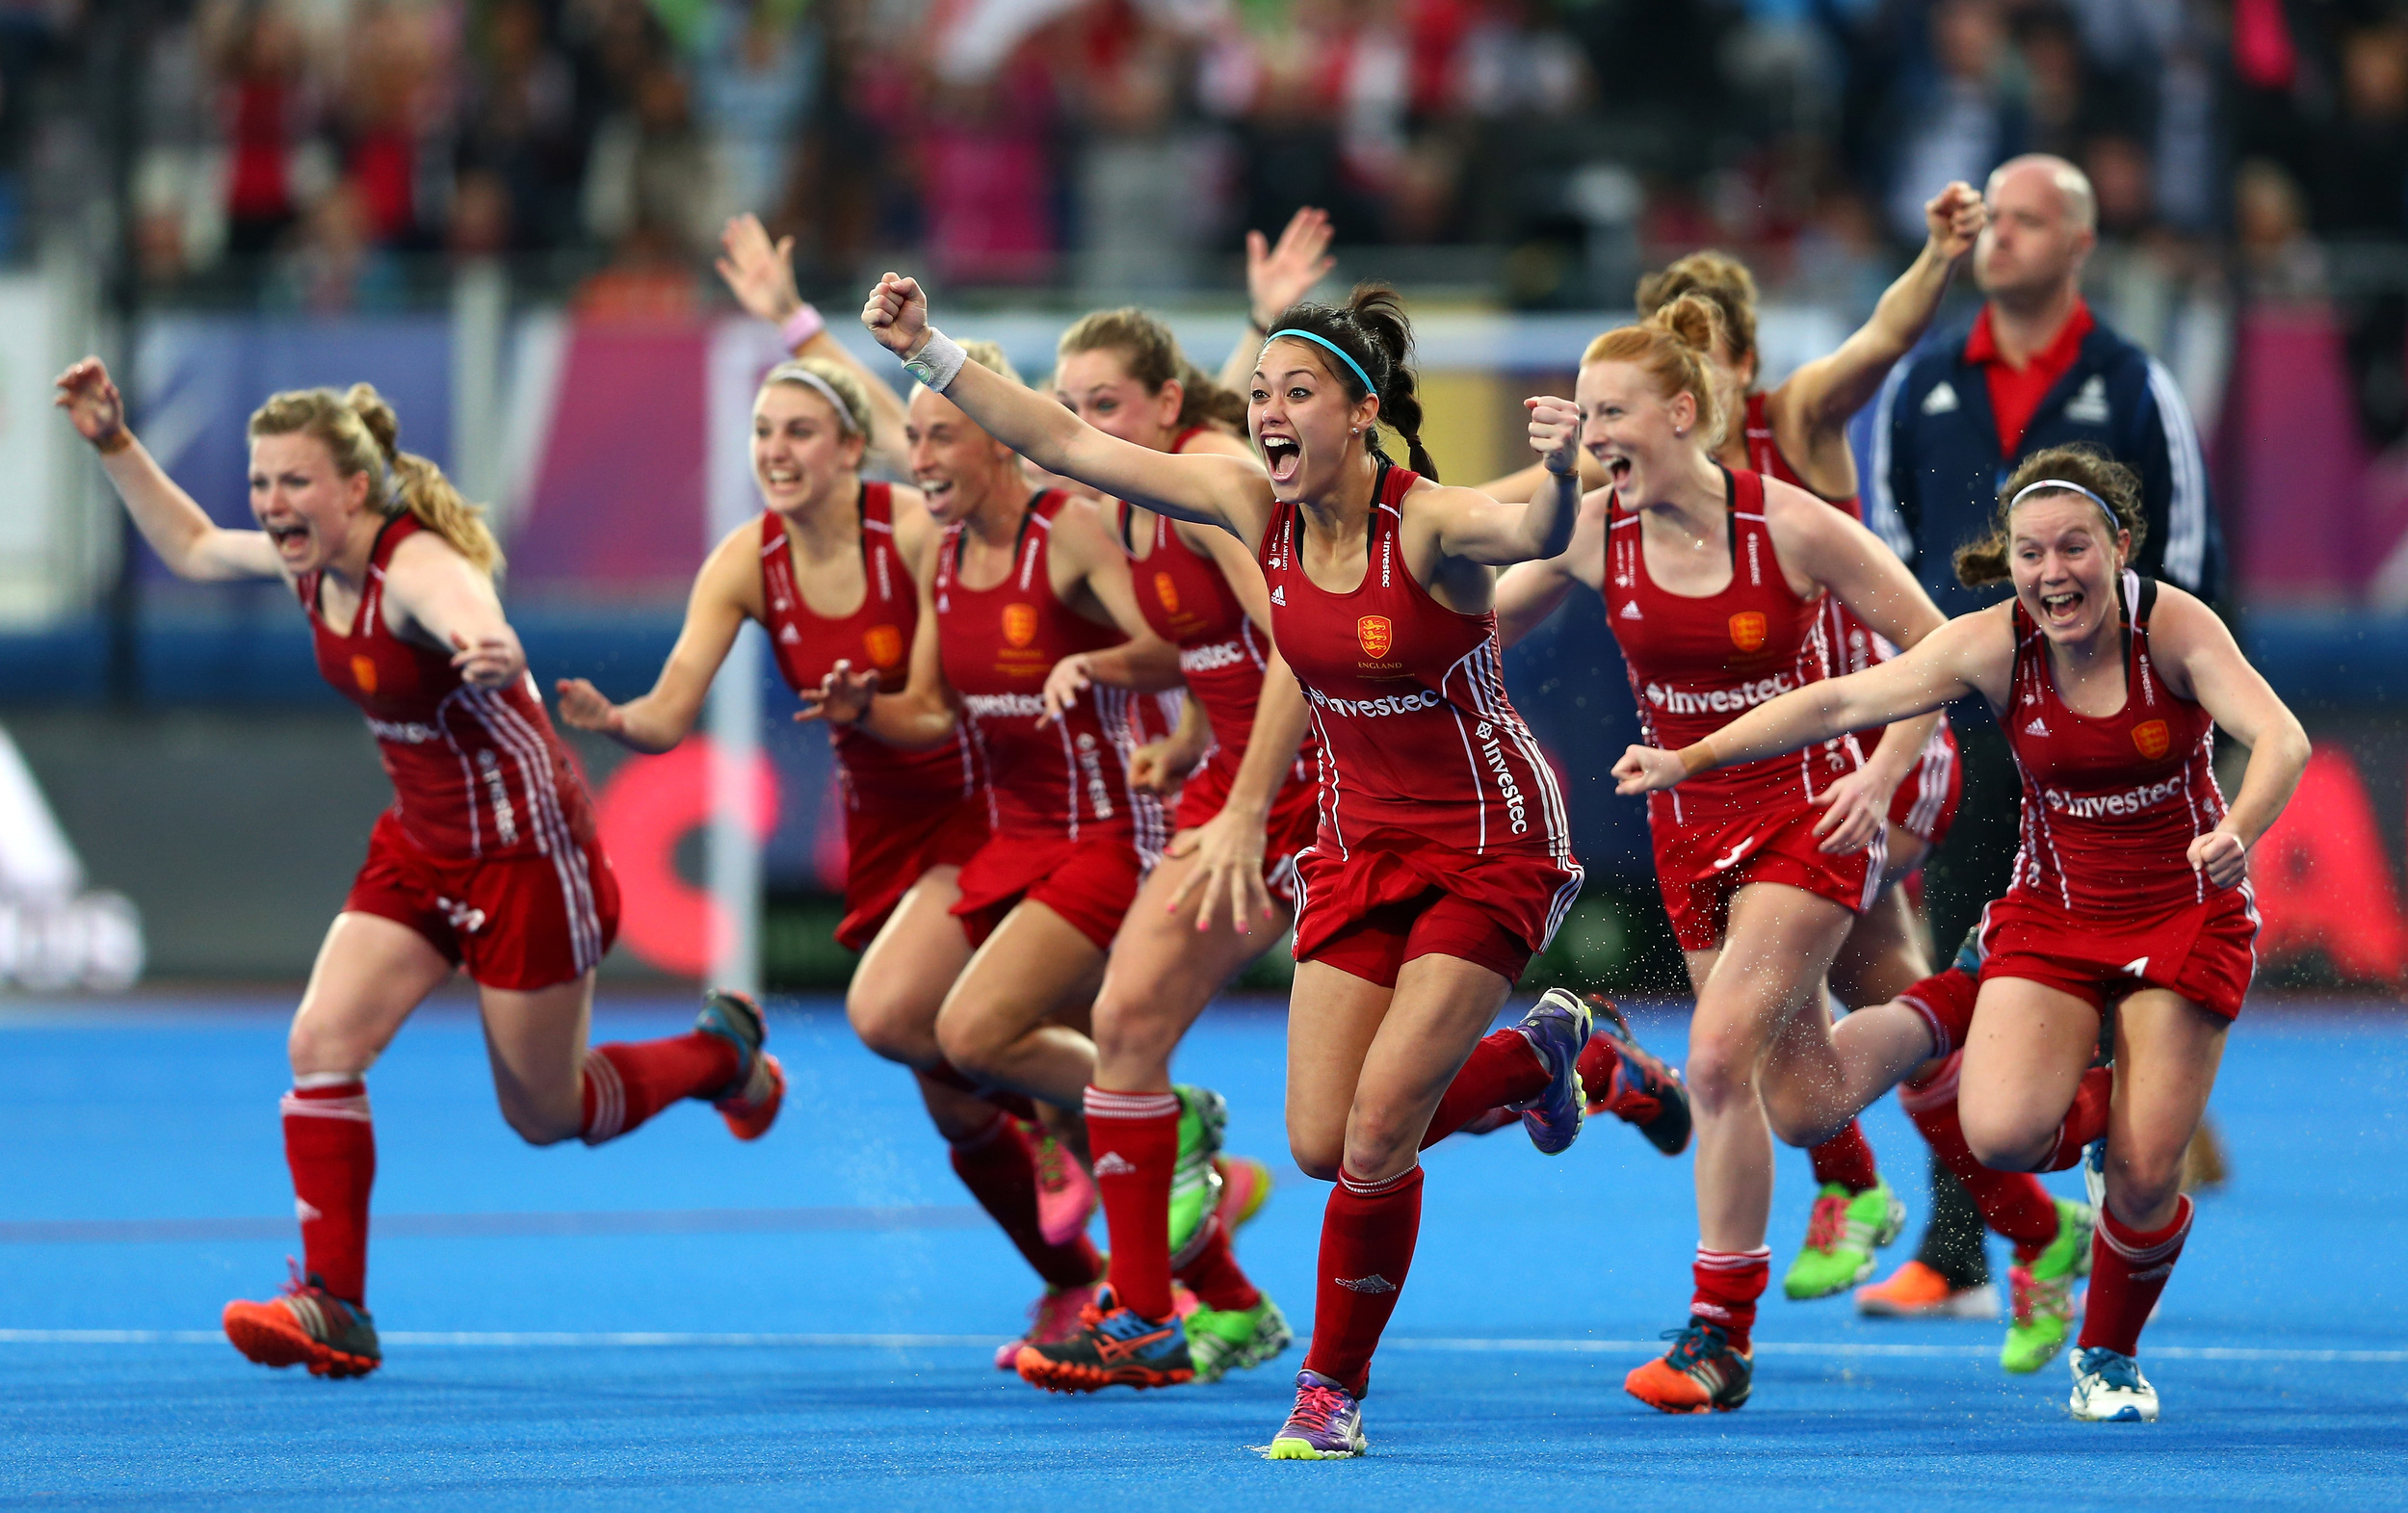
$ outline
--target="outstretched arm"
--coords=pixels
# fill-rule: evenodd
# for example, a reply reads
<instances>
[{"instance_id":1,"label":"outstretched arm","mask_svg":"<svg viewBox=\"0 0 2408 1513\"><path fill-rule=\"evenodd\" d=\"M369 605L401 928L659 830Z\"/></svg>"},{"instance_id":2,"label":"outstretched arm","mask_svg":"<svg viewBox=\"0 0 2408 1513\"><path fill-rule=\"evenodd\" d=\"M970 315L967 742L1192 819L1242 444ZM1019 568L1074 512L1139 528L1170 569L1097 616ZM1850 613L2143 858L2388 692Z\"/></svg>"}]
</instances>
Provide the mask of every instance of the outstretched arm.
<instances>
[{"instance_id":1,"label":"outstretched arm","mask_svg":"<svg viewBox=\"0 0 2408 1513\"><path fill-rule=\"evenodd\" d=\"M833 725L854 724L883 743L905 749L929 749L940 745L954 734L957 723L951 691L943 674L932 574L918 581L919 612L905 689L900 692L880 692L877 671L855 669L849 661L839 661L817 689L801 691L803 708L794 717L798 722L824 720Z\"/></svg>"},{"instance_id":2,"label":"outstretched arm","mask_svg":"<svg viewBox=\"0 0 2408 1513\"><path fill-rule=\"evenodd\" d=\"M435 532L419 532L402 540L393 550L384 573L386 613L400 615L402 628L435 645L452 649L452 663L465 681L485 688L500 690L526 677L526 660L514 629L508 624L491 578L472 564Z\"/></svg>"},{"instance_id":3,"label":"outstretched arm","mask_svg":"<svg viewBox=\"0 0 2408 1513\"><path fill-rule=\"evenodd\" d=\"M1606 540L1613 493L1609 486L1584 496L1568 549L1558 557L1515 564L1498 577L1495 598L1498 634L1501 645L1508 648L1527 637L1555 613L1577 586L1602 586Z\"/></svg>"},{"instance_id":4,"label":"outstretched arm","mask_svg":"<svg viewBox=\"0 0 2408 1513\"><path fill-rule=\"evenodd\" d=\"M929 325L927 300L917 281L889 273L871 293L861 317L880 344L903 358L917 378L950 398L988 433L1046 471L1069 477L1110 495L1135 500L1175 517L1227 529L1251 544L1258 539L1271 510L1269 483L1258 463L1215 453L1167 454L1120 440L1086 424L1063 405L963 359L960 349Z\"/></svg>"},{"instance_id":5,"label":"outstretched arm","mask_svg":"<svg viewBox=\"0 0 2408 1513\"><path fill-rule=\"evenodd\" d=\"M1951 620L1898 657L1848 676L1813 683L1764 703L1697 743L1677 751L1633 744L1613 767L1618 793L1627 796L1667 789L1699 772L1784 754L1854 730L1924 715L1970 691L1990 692L2012 659L2012 644L1996 607Z\"/></svg>"},{"instance_id":6,"label":"outstretched arm","mask_svg":"<svg viewBox=\"0 0 2408 1513\"><path fill-rule=\"evenodd\" d=\"M262 531L231 531L215 525L196 502L167 475L127 428L122 399L99 358L87 356L57 378L55 404L65 411L76 431L99 453L101 465L145 540L177 576L196 582L282 577L282 567L270 537Z\"/></svg>"},{"instance_id":7,"label":"outstretched arm","mask_svg":"<svg viewBox=\"0 0 2408 1513\"><path fill-rule=\"evenodd\" d=\"M746 311L781 328L793 356L823 358L845 368L861 381L874 413L869 454L897 476L908 476L904 406L891 385L868 369L826 330L824 320L800 299L792 272L793 236L772 242L757 217L748 211L730 220L720 234L722 253L716 261L716 269Z\"/></svg>"},{"instance_id":8,"label":"outstretched arm","mask_svg":"<svg viewBox=\"0 0 2408 1513\"><path fill-rule=\"evenodd\" d=\"M1258 229L1246 233L1249 328L1239 337L1217 378L1221 387L1243 395L1246 390L1266 338L1278 316L1305 297L1335 264L1326 252L1334 232L1326 211L1306 205L1296 212L1273 248Z\"/></svg>"},{"instance_id":9,"label":"outstretched arm","mask_svg":"<svg viewBox=\"0 0 2408 1513\"><path fill-rule=\"evenodd\" d=\"M670 750L689 734L699 717L708 690L749 613L744 599L746 580L758 585L758 527L748 523L729 533L715 549L693 587L680 634L650 691L622 705L614 705L586 679L560 679L556 684L560 715L570 725L609 736L631 750L650 754Z\"/></svg>"},{"instance_id":10,"label":"outstretched arm","mask_svg":"<svg viewBox=\"0 0 2408 1513\"><path fill-rule=\"evenodd\" d=\"M1979 192L1963 182L1951 182L1926 204L1927 240L1914 263L1887 289L1870 319L1833 352L1796 369L1774 395L1772 419L1779 441L1813 441L1841 434L1848 419L1873 398L1891 367L1919 342L1939 308L1958 261L1972 248L1987 219Z\"/></svg>"}]
</instances>

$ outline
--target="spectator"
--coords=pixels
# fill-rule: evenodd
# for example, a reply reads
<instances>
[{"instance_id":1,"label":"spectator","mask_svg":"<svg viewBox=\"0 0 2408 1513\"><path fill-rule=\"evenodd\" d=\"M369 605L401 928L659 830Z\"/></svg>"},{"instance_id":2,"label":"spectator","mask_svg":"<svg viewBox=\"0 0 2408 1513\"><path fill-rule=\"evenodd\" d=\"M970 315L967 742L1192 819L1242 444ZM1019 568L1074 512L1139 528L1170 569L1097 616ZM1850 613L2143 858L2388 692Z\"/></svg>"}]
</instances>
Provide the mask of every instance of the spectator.
<instances>
[{"instance_id":1,"label":"spectator","mask_svg":"<svg viewBox=\"0 0 2408 1513\"><path fill-rule=\"evenodd\" d=\"M2008 62L2007 35L1999 0L1941 0L1929 13L1931 72L1916 87L1900 91L1895 127L1898 157L1887 202L1891 232L1902 242L1922 238L1924 206L1930 185L1979 179L1989 167L2020 148L2026 128L2024 113L2006 96L2004 72Z\"/></svg>"},{"instance_id":2,"label":"spectator","mask_svg":"<svg viewBox=\"0 0 2408 1513\"><path fill-rule=\"evenodd\" d=\"M1986 193L1991 222L1976 247L1973 270L1986 301L1972 322L1939 334L1893 373L1877 401L1867 518L1918 575L1942 610L1952 616L1993 601L2005 591L1965 589L1953 578L1953 552L1988 530L2000 483L2031 452L2075 441L2095 444L2140 473L2147 531L2132 565L2212 600L2221 593L2221 534L2209 498L2205 460L2183 395L2163 365L2094 319L2080 292L2081 273L2096 242L2096 198L2082 172L2062 159L2035 155L2011 160L1991 174ZM2020 788L2013 762L1984 704L1973 699L1951 711L1964 755L1964 798L1958 821L1926 872L1926 902L1937 940L1953 942L2004 889L2017 838Z\"/></svg>"}]
</instances>

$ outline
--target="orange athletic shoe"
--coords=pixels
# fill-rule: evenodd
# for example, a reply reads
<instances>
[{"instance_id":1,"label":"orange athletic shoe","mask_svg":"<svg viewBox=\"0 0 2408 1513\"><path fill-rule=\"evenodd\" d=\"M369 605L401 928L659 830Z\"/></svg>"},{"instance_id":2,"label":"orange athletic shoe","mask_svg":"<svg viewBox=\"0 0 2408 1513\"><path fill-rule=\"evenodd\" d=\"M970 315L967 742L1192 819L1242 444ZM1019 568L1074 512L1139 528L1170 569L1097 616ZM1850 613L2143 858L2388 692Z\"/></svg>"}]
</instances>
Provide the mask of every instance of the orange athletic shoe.
<instances>
[{"instance_id":1,"label":"orange athletic shoe","mask_svg":"<svg viewBox=\"0 0 2408 1513\"><path fill-rule=\"evenodd\" d=\"M1988 1284L1962 1290L1953 1289L1938 1271L1920 1261L1909 1261L1886 1280L1858 1288L1854 1294L1857 1312L1868 1317L1993 1319L2000 1316L1997 1288Z\"/></svg>"},{"instance_id":2,"label":"orange athletic shoe","mask_svg":"<svg viewBox=\"0 0 2408 1513\"><path fill-rule=\"evenodd\" d=\"M1626 1393L1665 1413L1689 1414L1735 1410L1746 1403L1752 1388L1752 1356L1732 1348L1722 1328L1694 1320L1683 1329L1665 1332L1663 1337L1674 1342L1666 1355L1636 1368L1626 1376Z\"/></svg>"},{"instance_id":3,"label":"orange athletic shoe","mask_svg":"<svg viewBox=\"0 0 2408 1513\"><path fill-rule=\"evenodd\" d=\"M381 1365L380 1345L368 1310L328 1293L314 1276L290 1282L278 1297L262 1303L236 1299L225 1306L221 1322L229 1341L248 1360L272 1368L304 1365L311 1374L334 1378L364 1376Z\"/></svg>"},{"instance_id":4,"label":"orange athletic shoe","mask_svg":"<svg viewBox=\"0 0 2408 1513\"><path fill-rule=\"evenodd\" d=\"M727 988L709 990L694 1025L697 1030L728 1040L738 1053L738 1071L731 1083L711 1101L739 1141L757 1140L771 1129L781 1108L786 1085L780 1062L763 1050L767 1027L761 1010L749 996Z\"/></svg>"}]
</instances>

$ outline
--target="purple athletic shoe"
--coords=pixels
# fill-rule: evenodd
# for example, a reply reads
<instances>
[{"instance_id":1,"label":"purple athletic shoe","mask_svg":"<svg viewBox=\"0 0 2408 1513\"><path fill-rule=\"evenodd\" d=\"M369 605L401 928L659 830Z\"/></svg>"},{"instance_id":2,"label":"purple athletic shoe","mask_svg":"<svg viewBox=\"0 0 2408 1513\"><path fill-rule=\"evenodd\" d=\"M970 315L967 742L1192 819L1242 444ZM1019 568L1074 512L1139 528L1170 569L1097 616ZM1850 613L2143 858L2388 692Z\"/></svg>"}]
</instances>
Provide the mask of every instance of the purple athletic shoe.
<instances>
[{"instance_id":1,"label":"purple athletic shoe","mask_svg":"<svg viewBox=\"0 0 2408 1513\"><path fill-rule=\"evenodd\" d=\"M1550 1084L1535 1100L1514 1106L1521 1113L1524 1126L1537 1151L1552 1156L1571 1147L1582 1130L1586 1101L1577 1062L1591 1034L1592 1015L1589 1006L1567 989L1549 989L1531 1008L1518 1028L1550 1074Z\"/></svg>"},{"instance_id":2,"label":"purple athletic shoe","mask_svg":"<svg viewBox=\"0 0 2408 1513\"><path fill-rule=\"evenodd\" d=\"M1266 1451L1266 1458L1310 1460L1356 1457L1368 1449L1358 1400L1337 1382L1307 1369L1298 1372L1296 1407Z\"/></svg>"}]
</instances>

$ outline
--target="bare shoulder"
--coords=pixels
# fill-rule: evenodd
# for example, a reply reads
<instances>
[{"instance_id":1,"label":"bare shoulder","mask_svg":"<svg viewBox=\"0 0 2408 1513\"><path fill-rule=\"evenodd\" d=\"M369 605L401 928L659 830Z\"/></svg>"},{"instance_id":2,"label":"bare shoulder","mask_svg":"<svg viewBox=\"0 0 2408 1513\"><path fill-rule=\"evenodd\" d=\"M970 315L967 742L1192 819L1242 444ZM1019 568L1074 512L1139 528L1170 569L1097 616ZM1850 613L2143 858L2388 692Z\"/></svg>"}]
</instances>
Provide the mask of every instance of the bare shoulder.
<instances>
[{"instance_id":1,"label":"bare shoulder","mask_svg":"<svg viewBox=\"0 0 2408 1513\"><path fill-rule=\"evenodd\" d=\"M480 580L486 578L450 541L433 529L414 531L395 545L389 558L386 572L388 582L421 579L427 576L463 572Z\"/></svg>"},{"instance_id":2,"label":"bare shoulder","mask_svg":"<svg viewBox=\"0 0 2408 1513\"><path fill-rule=\"evenodd\" d=\"M2206 603L2179 586L2159 580L2148 628L2151 639L2166 652L2185 652L2237 646L2237 640L2227 623Z\"/></svg>"},{"instance_id":3,"label":"bare shoulder","mask_svg":"<svg viewBox=\"0 0 2408 1513\"><path fill-rule=\"evenodd\" d=\"M890 483L890 514L896 545L906 564L915 574L923 571L939 531L928 509L925 497L915 486Z\"/></svg>"}]
</instances>

